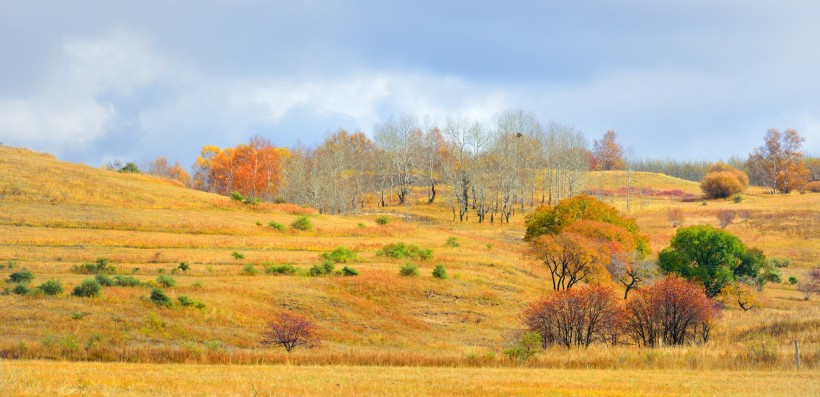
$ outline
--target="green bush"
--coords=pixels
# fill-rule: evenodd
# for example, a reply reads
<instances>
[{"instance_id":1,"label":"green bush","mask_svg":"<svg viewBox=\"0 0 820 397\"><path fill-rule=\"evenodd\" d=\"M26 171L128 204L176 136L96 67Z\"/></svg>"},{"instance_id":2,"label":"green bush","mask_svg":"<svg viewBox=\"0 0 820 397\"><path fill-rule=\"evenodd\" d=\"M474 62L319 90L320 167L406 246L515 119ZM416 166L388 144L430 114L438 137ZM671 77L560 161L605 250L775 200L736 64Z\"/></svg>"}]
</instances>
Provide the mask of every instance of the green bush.
<instances>
[{"instance_id":1,"label":"green bush","mask_svg":"<svg viewBox=\"0 0 820 397\"><path fill-rule=\"evenodd\" d=\"M515 341L509 348L505 349L504 354L508 356L510 359L514 359L522 361L526 361L536 353L541 346L541 335L535 332L525 332L518 338Z\"/></svg>"},{"instance_id":2,"label":"green bush","mask_svg":"<svg viewBox=\"0 0 820 397\"><path fill-rule=\"evenodd\" d=\"M151 302L152 302L158 306L169 307L173 306L173 302L171 300L162 290L158 288L154 288L151 293L149 298Z\"/></svg>"},{"instance_id":3,"label":"green bush","mask_svg":"<svg viewBox=\"0 0 820 397\"><path fill-rule=\"evenodd\" d=\"M442 279L447 279L448 277L445 269L442 264L438 264L434 269L432 273L432 274L435 278Z\"/></svg>"},{"instance_id":4,"label":"green bush","mask_svg":"<svg viewBox=\"0 0 820 397\"><path fill-rule=\"evenodd\" d=\"M789 284L794 285L795 285L799 282L798 281L797 277L793 276L790 276L788 279Z\"/></svg>"},{"instance_id":5,"label":"green bush","mask_svg":"<svg viewBox=\"0 0 820 397\"><path fill-rule=\"evenodd\" d=\"M408 245L402 242L385 245L382 249L381 249L376 252L376 256L385 256L396 259L403 259L408 258L413 259L428 260L433 257L433 251L430 249L422 249L414 245Z\"/></svg>"},{"instance_id":6,"label":"green bush","mask_svg":"<svg viewBox=\"0 0 820 397\"><path fill-rule=\"evenodd\" d=\"M360 274L359 273L356 269L345 266L342 270L342 275L345 276L357 276Z\"/></svg>"},{"instance_id":7,"label":"green bush","mask_svg":"<svg viewBox=\"0 0 820 397\"><path fill-rule=\"evenodd\" d=\"M312 229L312 224L310 220L307 216L299 216L290 226L294 229L302 231L308 231Z\"/></svg>"},{"instance_id":8,"label":"green bush","mask_svg":"<svg viewBox=\"0 0 820 397\"><path fill-rule=\"evenodd\" d=\"M739 194L737 194L733 196L733 200L735 203L739 203L743 201L743 196Z\"/></svg>"},{"instance_id":9,"label":"green bush","mask_svg":"<svg viewBox=\"0 0 820 397\"><path fill-rule=\"evenodd\" d=\"M282 224L274 221L270 221L268 224L268 226L275 230L279 231L283 231L285 230L285 226Z\"/></svg>"},{"instance_id":10,"label":"green bush","mask_svg":"<svg viewBox=\"0 0 820 397\"><path fill-rule=\"evenodd\" d=\"M51 296L62 294L64 290L62 283L58 280L54 279L50 279L36 288L41 291L45 294Z\"/></svg>"},{"instance_id":11,"label":"green bush","mask_svg":"<svg viewBox=\"0 0 820 397\"><path fill-rule=\"evenodd\" d=\"M188 262L183 262L185 261L181 262L177 268L182 271L186 273L189 269L190 271L190 266Z\"/></svg>"},{"instance_id":12,"label":"green bush","mask_svg":"<svg viewBox=\"0 0 820 397\"><path fill-rule=\"evenodd\" d=\"M252 263L248 263L243 267L242 272L244 274L250 276L254 276L258 274L258 271Z\"/></svg>"},{"instance_id":13,"label":"green bush","mask_svg":"<svg viewBox=\"0 0 820 397\"><path fill-rule=\"evenodd\" d=\"M108 287L116 285L115 284L115 282L110 278L106 275L102 274L98 274L94 276L96 277L95 278L100 285L104 287Z\"/></svg>"},{"instance_id":14,"label":"green bush","mask_svg":"<svg viewBox=\"0 0 820 397\"><path fill-rule=\"evenodd\" d=\"M390 218L385 215L381 215L375 218L375 222L379 225L385 225L389 223L390 222Z\"/></svg>"},{"instance_id":15,"label":"green bush","mask_svg":"<svg viewBox=\"0 0 820 397\"><path fill-rule=\"evenodd\" d=\"M115 276L114 281L116 286L129 287L138 287L143 284L136 278L132 276Z\"/></svg>"},{"instance_id":16,"label":"green bush","mask_svg":"<svg viewBox=\"0 0 820 397\"><path fill-rule=\"evenodd\" d=\"M401 267L399 272L400 276L409 277L415 277L419 275L418 268L418 266L412 263L407 263Z\"/></svg>"},{"instance_id":17,"label":"green bush","mask_svg":"<svg viewBox=\"0 0 820 397\"><path fill-rule=\"evenodd\" d=\"M782 283L782 274L779 268L772 266L769 264L763 268L764 270L761 276L765 281L775 283Z\"/></svg>"},{"instance_id":18,"label":"green bush","mask_svg":"<svg viewBox=\"0 0 820 397\"><path fill-rule=\"evenodd\" d=\"M286 264L278 265L270 263L263 264L265 274L284 275L293 275L298 272L298 268L290 264Z\"/></svg>"},{"instance_id":19,"label":"green bush","mask_svg":"<svg viewBox=\"0 0 820 397\"><path fill-rule=\"evenodd\" d=\"M73 293L74 296L83 297L96 297L100 295L102 290L102 286L100 284L97 280L92 278L89 278L82 281L81 284L74 288Z\"/></svg>"},{"instance_id":20,"label":"green bush","mask_svg":"<svg viewBox=\"0 0 820 397\"><path fill-rule=\"evenodd\" d=\"M769 262L772 266L779 268L787 268L791 265L791 260L788 258L771 258Z\"/></svg>"},{"instance_id":21,"label":"green bush","mask_svg":"<svg viewBox=\"0 0 820 397\"><path fill-rule=\"evenodd\" d=\"M457 238L455 237L449 237L446 241L445 246L453 248L459 247L460 245Z\"/></svg>"},{"instance_id":22,"label":"green bush","mask_svg":"<svg viewBox=\"0 0 820 397\"><path fill-rule=\"evenodd\" d=\"M116 268L109 264L109 260L106 258L98 258L95 263L91 264L76 265L71 268L75 273L86 274L111 274L116 273Z\"/></svg>"},{"instance_id":23,"label":"green bush","mask_svg":"<svg viewBox=\"0 0 820 397\"><path fill-rule=\"evenodd\" d=\"M28 269L22 269L22 270L9 274L9 282L16 283L28 283L32 281L35 275Z\"/></svg>"},{"instance_id":24,"label":"green bush","mask_svg":"<svg viewBox=\"0 0 820 397\"><path fill-rule=\"evenodd\" d=\"M313 277L329 275L333 274L335 269L335 265L331 262L325 262L320 265L315 265L310 268L308 272L308 276Z\"/></svg>"},{"instance_id":25,"label":"green bush","mask_svg":"<svg viewBox=\"0 0 820 397\"><path fill-rule=\"evenodd\" d=\"M341 245L330 252L324 253L320 255L321 258L334 263L340 263L357 262L361 259L354 253Z\"/></svg>"},{"instance_id":26,"label":"green bush","mask_svg":"<svg viewBox=\"0 0 820 397\"><path fill-rule=\"evenodd\" d=\"M232 200L240 202L244 202L246 200L244 196L239 192L237 191L233 191L235 192L231 192L231 196L230 196Z\"/></svg>"},{"instance_id":27,"label":"green bush","mask_svg":"<svg viewBox=\"0 0 820 397\"><path fill-rule=\"evenodd\" d=\"M245 255L237 251L233 251L231 254L232 257L237 260L241 260L245 258Z\"/></svg>"},{"instance_id":28,"label":"green bush","mask_svg":"<svg viewBox=\"0 0 820 397\"><path fill-rule=\"evenodd\" d=\"M176 285L176 281L171 276L165 275L159 275L156 280L157 284L163 287L168 288L173 287Z\"/></svg>"},{"instance_id":29,"label":"green bush","mask_svg":"<svg viewBox=\"0 0 820 397\"><path fill-rule=\"evenodd\" d=\"M194 307L198 309L203 309L206 307L203 303L195 301L184 295L177 296L177 300L181 306L188 307Z\"/></svg>"},{"instance_id":30,"label":"green bush","mask_svg":"<svg viewBox=\"0 0 820 397\"><path fill-rule=\"evenodd\" d=\"M30 291L28 287L24 284L18 284L10 291L13 293L17 295L25 295L29 294Z\"/></svg>"}]
</instances>

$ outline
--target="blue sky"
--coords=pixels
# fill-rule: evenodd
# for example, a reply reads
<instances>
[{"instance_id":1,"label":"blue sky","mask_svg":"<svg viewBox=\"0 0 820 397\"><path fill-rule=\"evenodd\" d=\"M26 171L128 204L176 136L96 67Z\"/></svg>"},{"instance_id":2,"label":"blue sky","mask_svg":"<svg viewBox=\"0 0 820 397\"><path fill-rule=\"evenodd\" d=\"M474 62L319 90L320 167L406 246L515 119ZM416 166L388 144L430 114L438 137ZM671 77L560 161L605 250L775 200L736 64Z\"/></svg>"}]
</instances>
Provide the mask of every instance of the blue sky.
<instances>
[{"instance_id":1,"label":"blue sky","mask_svg":"<svg viewBox=\"0 0 820 397\"><path fill-rule=\"evenodd\" d=\"M70 1L0 1L0 142L55 153L59 158L98 166L112 158L143 163L161 155L190 166L202 145L232 146L258 133L278 145L317 144L328 132L341 128L371 133L375 124L393 115L411 113L443 122L448 115L466 115L489 122L505 109L520 108L534 112L543 123L554 121L581 129L590 141L612 128L637 158L724 159L733 154L744 156L761 143L767 128L795 128L806 137L805 151L820 154L820 13L820 1L694 1L678 2L640 1L429 1L403 2L367 1Z\"/></svg>"}]
</instances>

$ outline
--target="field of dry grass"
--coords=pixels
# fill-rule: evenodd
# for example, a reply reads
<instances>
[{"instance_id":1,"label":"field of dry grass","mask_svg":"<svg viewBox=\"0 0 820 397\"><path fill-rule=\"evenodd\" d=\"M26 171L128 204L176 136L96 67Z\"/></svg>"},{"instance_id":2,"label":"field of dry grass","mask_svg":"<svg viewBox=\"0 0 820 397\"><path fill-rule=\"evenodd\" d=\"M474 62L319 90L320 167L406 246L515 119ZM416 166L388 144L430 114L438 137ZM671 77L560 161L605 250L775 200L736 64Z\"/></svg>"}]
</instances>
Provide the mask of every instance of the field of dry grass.
<instances>
[{"instance_id":1,"label":"field of dry grass","mask_svg":"<svg viewBox=\"0 0 820 397\"><path fill-rule=\"evenodd\" d=\"M360 214L341 216L311 214L313 231L274 230L266 225L272 220L288 226L301 210L284 205L243 206L220 196L189 190L170 182L148 176L116 173L63 162L25 150L0 147L0 277L5 280L11 272L24 267L35 272L33 286L52 278L61 280L68 291L88 276L73 272L72 267L107 257L120 273L148 282L165 273L175 278L177 286L165 289L171 299L183 294L205 304L205 308L160 308L145 299L151 290L144 287L106 287L99 298L0 295L0 357L4 358L0 378L11 394L32 395L86 392L90 395L152 394L174 377L182 378L180 389L164 389L167 395L250 394L231 390L257 373L275 374L282 369L297 376L276 382L273 374L256 384L260 395L333 393L335 383L351 386L338 394L448 394L447 382L463 382L464 394L535 394L539 387L557 387L555 395L631 395L629 387L678 395L697 394L742 395L779 377L790 377L771 389L773 396L816 387L820 358L820 299L804 300L793 285L782 284L766 287L765 308L748 312L726 309L709 345L649 350L628 346L595 346L587 350L555 350L537 355L524 367L501 354L512 332L521 327L518 315L525 304L547 290L546 273L523 256L523 215L515 214L510 225L453 222L445 186L438 204L368 209ZM645 189L630 197L629 213L650 236L654 253L665 247L676 230L667 219L669 208L682 208L686 225L701 223L717 224L716 212L727 208L740 214L727 229L770 256L792 258L792 267L783 269L784 277L801 276L820 262L820 194L770 196L752 187L742 201L682 201L679 193L698 194L697 184L655 174L634 173L629 186ZM259 345L264 319L283 308L304 313L316 323L323 341L321 347L289 353ZM353 249L362 261L348 264L361 272L359 277L306 277L303 273L336 245ZM376 249L393 242L405 242L434 250L433 260L416 262L422 274L417 278L400 277L397 270L405 262L376 256ZM593 173L585 188L626 212L625 179L623 173ZM263 273L262 263L292 264L301 270L300 276L276 276ZM801 340L804 373L793 373L793 339ZM674 387L691 370L709 370L687 390ZM451 278L439 281L429 274L437 263L445 266ZM72 364L26 360L45 359L116 362ZM291 364L286 366L223 367L218 364ZM30 379L39 371L56 374L54 381ZM720 381L722 375L748 379L733 386ZM122 363L205 363L210 366L126 364ZM125 375L136 368L151 374L134 380ZM387 214L392 221L383 227L375 223L377 214ZM174 270L182 260L192 264L188 272ZM457 237L460 247L445 246L448 237ZM256 276L243 271L247 264L255 264ZM425 192L417 191L413 202L423 201ZM204 375L212 371L226 374L224 378ZM563 376L569 386L550 382ZM231 253L240 252L246 257L237 261ZM640 377L625 372L640 369Z\"/></svg>"}]
</instances>

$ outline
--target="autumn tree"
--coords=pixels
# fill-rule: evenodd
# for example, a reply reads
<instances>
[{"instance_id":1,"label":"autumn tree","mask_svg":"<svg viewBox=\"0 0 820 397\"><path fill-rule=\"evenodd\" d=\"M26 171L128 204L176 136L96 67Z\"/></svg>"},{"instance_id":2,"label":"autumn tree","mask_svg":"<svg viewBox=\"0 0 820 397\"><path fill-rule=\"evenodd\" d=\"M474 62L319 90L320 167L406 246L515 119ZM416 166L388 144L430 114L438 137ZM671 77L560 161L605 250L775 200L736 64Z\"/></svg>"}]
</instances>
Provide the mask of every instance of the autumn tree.
<instances>
[{"instance_id":1,"label":"autumn tree","mask_svg":"<svg viewBox=\"0 0 820 397\"><path fill-rule=\"evenodd\" d=\"M712 325L719 313L717 307L699 285L676 277L669 277L639 291L627 301L625 330L636 344L655 348L662 343L666 345L682 345L689 342L707 343Z\"/></svg>"},{"instance_id":2,"label":"autumn tree","mask_svg":"<svg viewBox=\"0 0 820 397\"><path fill-rule=\"evenodd\" d=\"M148 168L148 173L157 176L177 181L186 186L190 185L191 178L187 171L180 166L179 162L175 163L172 167L169 163L166 157L158 157L153 161L152 161Z\"/></svg>"},{"instance_id":3,"label":"autumn tree","mask_svg":"<svg viewBox=\"0 0 820 397\"><path fill-rule=\"evenodd\" d=\"M764 137L764 144L753 151L749 156L748 161L750 172L768 188L770 193L774 193L778 191L782 193L788 193L803 186L807 181L810 173L802 160L801 146L805 139L795 129L787 129L782 132L772 127Z\"/></svg>"},{"instance_id":4,"label":"autumn tree","mask_svg":"<svg viewBox=\"0 0 820 397\"><path fill-rule=\"evenodd\" d=\"M269 140L257 136L251 138L247 144L241 144L233 148L222 149L211 145L203 147L201 154L194 167L194 186L200 189L223 195L229 195L235 191L246 197L273 200L282 184L282 176L281 163L283 154L286 150L273 147Z\"/></svg>"},{"instance_id":5,"label":"autumn tree","mask_svg":"<svg viewBox=\"0 0 820 397\"><path fill-rule=\"evenodd\" d=\"M557 235L545 235L537 237L530 242L528 252L530 256L544 265L550 273L553 289L557 291L571 288L578 283L605 273L603 269L606 258L602 253L602 245L593 240L578 234L569 232L565 232Z\"/></svg>"},{"instance_id":6,"label":"autumn tree","mask_svg":"<svg viewBox=\"0 0 820 397\"><path fill-rule=\"evenodd\" d=\"M381 172L389 173L392 184L396 187L399 204L404 204L412 187L416 181L416 170L421 162L417 148L422 146L422 134L416 118L409 115L403 115L397 120L391 117L384 123L377 127L374 138L376 146L381 149L386 157L389 168L381 170Z\"/></svg>"},{"instance_id":7,"label":"autumn tree","mask_svg":"<svg viewBox=\"0 0 820 397\"><path fill-rule=\"evenodd\" d=\"M542 347L546 348L554 344L566 347L579 346L587 347L594 342L616 342L624 320L624 308L611 287L600 285L592 285L552 293L545 296L540 299L529 304L522 314L523 322L530 331L538 333L541 337Z\"/></svg>"},{"instance_id":8,"label":"autumn tree","mask_svg":"<svg viewBox=\"0 0 820 397\"><path fill-rule=\"evenodd\" d=\"M313 323L305 317L296 313L285 311L278 314L268 322L262 336L262 345L281 345L288 353L298 346L312 347L317 345L320 341Z\"/></svg>"},{"instance_id":9,"label":"autumn tree","mask_svg":"<svg viewBox=\"0 0 820 397\"><path fill-rule=\"evenodd\" d=\"M736 169L730 165L722 162L718 162L710 167L707 173L701 181L701 189L708 198L725 198L742 192L749 186L749 180L747 175L742 171Z\"/></svg>"},{"instance_id":10,"label":"autumn tree","mask_svg":"<svg viewBox=\"0 0 820 397\"><path fill-rule=\"evenodd\" d=\"M649 254L648 237L640 233L636 221L632 218L624 216L616 209L588 195L580 195L563 200L553 207L539 207L525 218L526 227L525 240L531 240L538 236L559 234L568 226L577 221L584 220L606 223L624 228L632 237L635 248L643 257Z\"/></svg>"},{"instance_id":11,"label":"autumn tree","mask_svg":"<svg viewBox=\"0 0 820 397\"><path fill-rule=\"evenodd\" d=\"M606 268L613 280L625 286L624 299L627 299L630 291L639 289L644 284L649 284L657 275L659 270L657 264L654 260L641 259L638 255L620 252L616 252L611 256Z\"/></svg>"},{"instance_id":12,"label":"autumn tree","mask_svg":"<svg viewBox=\"0 0 820 397\"><path fill-rule=\"evenodd\" d=\"M737 281L727 284L721 291L719 296L726 306L737 304L743 311L747 311L762 306L757 288L758 286L756 280L747 276L739 277Z\"/></svg>"},{"instance_id":13,"label":"autumn tree","mask_svg":"<svg viewBox=\"0 0 820 397\"><path fill-rule=\"evenodd\" d=\"M609 130L604 135L602 139L593 141L593 153L596 159L595 164L599 167L598 170L622 170L626 168L626 164L623 158L624 154L623 148L617 141L617 135L615 131Z\"/></svg>"},{"instance_id":14,"label":"autumn tree","mask_svg":"<svg viewBox=\"0 0 820 397\"><path fill-rule=\"evenodd\" d=\"M696 225L678 229L669 246L659 253L658 264L663 271L673 274L698 282L704 286L707 294L711 297L717 296L727 284L736 281L738 277L746 276L756 279L762 277L760 273L765 263L765 257L759 250L747 249L740 239L728 232L708 225Z\"/></svg>"}]
</instances>

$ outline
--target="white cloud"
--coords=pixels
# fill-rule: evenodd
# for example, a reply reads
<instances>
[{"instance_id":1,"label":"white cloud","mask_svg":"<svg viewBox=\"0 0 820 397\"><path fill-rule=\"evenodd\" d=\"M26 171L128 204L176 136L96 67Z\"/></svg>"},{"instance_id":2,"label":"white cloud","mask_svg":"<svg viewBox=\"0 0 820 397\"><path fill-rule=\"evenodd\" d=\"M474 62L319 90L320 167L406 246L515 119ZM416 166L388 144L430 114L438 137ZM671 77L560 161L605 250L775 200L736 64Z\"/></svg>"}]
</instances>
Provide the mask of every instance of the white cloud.
<instances>
[{"instance_id":1,"label":"white cloud","mask_svg":"<svg viewBox=\"0 0 820 397\"><path fill-rule=\"evenodd\" d=\"M166 67L152 52L146 41L131 33L118 31L107 36L93 40L75 40L64 43L61 55L35 92L23 97L0 97L0 139L12 144L32 145L58 152L64 147L85 145L103 136L108 126L115 122L118 113L114 105L99 98L107 94L126 96L160 78Z\"/></svg>"}]
</instances>

